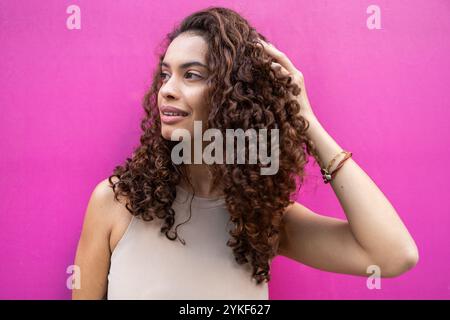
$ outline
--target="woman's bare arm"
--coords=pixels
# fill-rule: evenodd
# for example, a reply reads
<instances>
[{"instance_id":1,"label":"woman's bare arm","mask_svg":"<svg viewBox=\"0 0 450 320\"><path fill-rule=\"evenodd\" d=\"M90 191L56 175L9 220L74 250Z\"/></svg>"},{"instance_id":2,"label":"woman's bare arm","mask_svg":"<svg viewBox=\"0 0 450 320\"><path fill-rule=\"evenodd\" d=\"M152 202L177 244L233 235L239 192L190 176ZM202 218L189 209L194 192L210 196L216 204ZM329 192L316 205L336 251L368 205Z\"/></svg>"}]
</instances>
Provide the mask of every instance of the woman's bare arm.
<instances>
[{"instance_id":1,"label":"woman's bare arm","mask_svg":"<svg viewBox=\"0 0 450 320\"><path fill-rule=\"evenodd\" d=\"M111 253L109 241L113 223L113 216L114 208L113 193L110 187L107 178L96 186L91 195L86 211L82 230L76 253L75 265L79 266L81 287L78 289L72 289L72 299L106 299L107 287L107 277L109 270Z\"/></svg>"}]
</instances>

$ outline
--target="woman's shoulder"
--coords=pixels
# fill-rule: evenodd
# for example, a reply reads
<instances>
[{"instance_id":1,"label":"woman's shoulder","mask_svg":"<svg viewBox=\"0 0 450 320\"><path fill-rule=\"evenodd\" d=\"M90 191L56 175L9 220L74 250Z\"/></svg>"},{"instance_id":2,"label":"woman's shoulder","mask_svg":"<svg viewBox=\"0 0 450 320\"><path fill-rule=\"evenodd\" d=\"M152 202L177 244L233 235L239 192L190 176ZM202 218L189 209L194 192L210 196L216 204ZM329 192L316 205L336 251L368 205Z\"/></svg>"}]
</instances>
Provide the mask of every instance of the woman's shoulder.
<instances>
[{"instance_id":1,"label":"woman's shoulder","mask_svg":"<svg viewBox=\"0 0 450 320\"><path fill-rule=\"evenodd\" d=\"M97 183L92 192L91 199L103 207L103 208L108 210L115 209L121 210L126 209L126 200L124 196L117 196L116 198L111 182L110 184L109 178L106 178ZM115 177L110 179L113 183L117 182L118 178Z\"/></svg>"},{"instance_id":2,"label":"woman's shoulder","mask_svg":"<svg viewBox=\"0 0 450 320\"><path fill-rule=\"evenodd\" d=\"M106 178L99 182L94 189L92 196L102 209L98 211L100 221L103 221L104 226L107 227L110 250L112 253L118 242L127 228L129 223L131 222L132 216L126 207L126 200L123 196L116 199L112 186L108 178ZM119 179L115 177L110 180L114 183Z\"/></svg>"}]
</instances>

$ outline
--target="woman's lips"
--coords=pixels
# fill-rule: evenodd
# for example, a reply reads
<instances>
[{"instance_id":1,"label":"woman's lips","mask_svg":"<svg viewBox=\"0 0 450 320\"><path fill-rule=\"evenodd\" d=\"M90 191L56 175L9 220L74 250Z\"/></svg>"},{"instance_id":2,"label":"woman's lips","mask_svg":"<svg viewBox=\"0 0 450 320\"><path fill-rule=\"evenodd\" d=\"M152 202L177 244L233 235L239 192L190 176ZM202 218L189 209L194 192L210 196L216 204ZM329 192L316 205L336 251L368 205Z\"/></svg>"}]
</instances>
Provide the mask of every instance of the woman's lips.
<instances>
[{"instance_id":1,"label":"woman's lips","mask_svg":"<svg viewBox=\"0 0 450 320\"><path fill-rule=\"evenodd\" d=\"M160 115L161 121L166 124L173 124L178 122L188 117L189 115L184 116L178 115L166 115L161 112Z\"/></svg>"}]
</instances>

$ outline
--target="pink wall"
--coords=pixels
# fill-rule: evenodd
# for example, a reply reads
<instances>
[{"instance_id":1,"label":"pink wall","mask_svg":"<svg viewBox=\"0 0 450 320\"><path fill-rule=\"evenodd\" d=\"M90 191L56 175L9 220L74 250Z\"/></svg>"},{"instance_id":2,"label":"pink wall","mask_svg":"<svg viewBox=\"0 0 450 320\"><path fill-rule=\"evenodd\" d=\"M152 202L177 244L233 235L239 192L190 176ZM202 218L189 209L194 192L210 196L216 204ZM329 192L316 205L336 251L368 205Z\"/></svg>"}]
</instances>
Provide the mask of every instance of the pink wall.
<instances>
[{"instance_id":1,"label":"pink wall","mask_svg":"<svg viewBox=\"0 0 450 320\"><path fill-rule=\"evenodd\" d=\"M368 290L365 278L324 272L304 266L282 257L277 257L273 264L273 280L270 285L270 299L448 299L450 295L449 265L450 253L448 194L449 186L449 106L450 4L447 0L417 1L324 1L163 1L50 1L0 1L0 174L2 185L0 208L0 299L70 299L70 292L66 287L66 267L72 264L88 199L96 183L108 176L113 168L127 157L138 142L141 111L140 101L149 83L150 73L156 62L153 53L158 43L176 22L192 12L210 5L222 5L238 10L261 32L289 57L304 74L311 103L322 124L341 146L353 152L353 158L373 179L396 208L418 244L421 259L415 269L396 279L382 279L382 289ZM330 186L322 183L317 167L309 167L311 175L298 200L317 212L343 218L344 214ZM366 9L372 3L381 7L381 29L370 30L366 25ZM66 8L73 3L81 7L81 30L68 30Z\"/></svg>"}]
</instances>

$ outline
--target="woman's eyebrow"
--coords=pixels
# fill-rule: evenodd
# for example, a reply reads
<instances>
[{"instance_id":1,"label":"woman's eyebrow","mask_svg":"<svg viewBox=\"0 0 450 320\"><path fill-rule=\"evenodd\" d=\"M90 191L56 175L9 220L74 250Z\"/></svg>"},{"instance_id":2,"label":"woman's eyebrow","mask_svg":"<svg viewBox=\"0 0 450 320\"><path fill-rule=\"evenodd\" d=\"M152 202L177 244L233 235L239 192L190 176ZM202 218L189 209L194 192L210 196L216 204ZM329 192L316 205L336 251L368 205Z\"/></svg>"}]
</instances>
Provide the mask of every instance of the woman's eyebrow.
<instances>
[{"instance_id":1,"label":"woman's eyebrow","mask_svg":"<svg viewBox=\"0 0 450 320\"><path fill-rule=\"evenodd\" d=\"M202 67L206 69L208 69L208 67L204 64L197 61L190 61L192 62L187 62L180 65L179 68L180 69L185 69L192 66L197 66ZM162 61L161 66L164 66L170 68L170 65L167 63Z\"/></svg>"}]
</instances>

